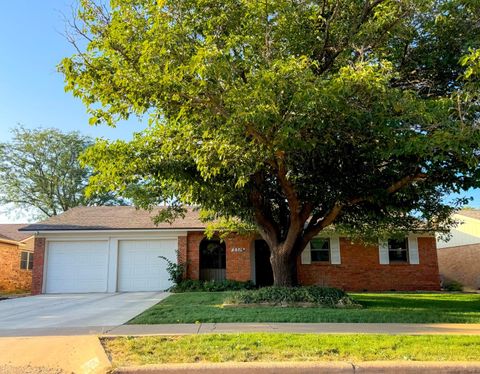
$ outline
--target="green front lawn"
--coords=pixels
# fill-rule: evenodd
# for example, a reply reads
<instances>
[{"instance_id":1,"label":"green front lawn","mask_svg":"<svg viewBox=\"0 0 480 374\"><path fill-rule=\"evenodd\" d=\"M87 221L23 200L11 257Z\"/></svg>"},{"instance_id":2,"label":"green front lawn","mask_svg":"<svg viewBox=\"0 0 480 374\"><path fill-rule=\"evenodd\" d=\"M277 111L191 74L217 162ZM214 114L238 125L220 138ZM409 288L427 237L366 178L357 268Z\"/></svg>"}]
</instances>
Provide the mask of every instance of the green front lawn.
<instances>
[{"instance_id":1,"label":"green front lawn","mask_svg":"<svg viewBox=\"0 0 480 374\"><path fill-rule=\"evenodd\" d=\"M293 361L333 361L339 360L350 361L399 360L435 361L477 361L480 350L480 339L475 336L404 336L372 335L335 335L251 333L249 334L217 334L169 337L137 337L106 338L101 340L114 366L123 366L168 363L214 362Z\"/></svg>"},{"instance_id":2,"label":"green front lawn","mask_svg":"<svg viewBox=\"0 0 480 374\"><path fill-rule=\"evenodd\" d=\"M355 301L363 305L363 309L340 309L318 308L284 307L221 307L228 292L192 292L186 293L173 294L158 304L147 310L128 323L135 324L156 324L208 322L344 322L397 323L480 323L480 294L406 293L367 293L351 294Z\"/></svg>"}]
</instances>

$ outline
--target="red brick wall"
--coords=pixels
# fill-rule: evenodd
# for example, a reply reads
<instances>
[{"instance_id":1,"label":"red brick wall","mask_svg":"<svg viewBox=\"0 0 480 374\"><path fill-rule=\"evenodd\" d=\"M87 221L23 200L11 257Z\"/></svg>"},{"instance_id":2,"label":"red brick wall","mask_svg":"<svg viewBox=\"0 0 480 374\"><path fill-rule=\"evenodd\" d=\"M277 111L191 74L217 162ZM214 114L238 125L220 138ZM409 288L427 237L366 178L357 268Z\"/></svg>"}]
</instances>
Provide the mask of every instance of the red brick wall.
<instances>
[{"instance_id":1,"label":"red brick wall","mask_svg":"<svg viewBox=\"0 0 480 374\"><path fill-rule=\"evenodd\" d=\"M341 265L317 264L302 265L299 258L298 269L299 284L310 285L315 284L336 287L347 290L360 291L364 290L375 291L404 290L439 290L440 285L435 238L431 237L421 237L418 241L420 265L398 264L381 265L379 261L378 246L364 246L345 238L340 238ZM226 240L226 279L245 281L252 279L252 267L251 263L254 252L254 238L231 235ZM189 232L186 241L187 247L186 251L188 264L187 271L187 279L199 279L199 246L204 237L203 233L197 232ZM245 248L244 252L231 251L235 248Z\"/></svg>"},{"instance_id":2,"label":"red brick wall","mask_svg":"<svg viewBox=\"0 0 480 374\"><path fill-rule=\"evenodd\" d=\"M440 273L445 279L458 281L467 288L480 289L480 244L472 244L474 245L469 245L445 248L442 248L437 251Z\"/></svg>"},{"instance_id":3,"label":"red brick wall","mask_svg":"<svg viewBox=\"0 0 480 374\"><path fill-rule=\"evenodd\" d=\"M187 278L190 279L198 280L200 276L199 267L199 247L200 243L204 238L204 234L200 232L189 232L187 236Z\"/></svg>"},{"instance_id":4,"label":"red brick wall","mask_svg":"<svg viewBox=\"0 0 480 374\"><path fill-rule=\"evenodd\" d=\"M243 237L236 235L231 235L225 239L226 249L226 278L230 280L246 281L251 279L251 256L254 240L250 237ZM199 279L200 267L199 249L200 243L205 237L202 232L189 232L187 236L187 247L186 251L187 255L187 278L192 279ZM235 248L244 248L245 252L231 252ZM180 240L179 242L179 249L180 247Z\"/></svg>"},{"instance_id":5,"label":"red brick wall","mask_svg":"<svg viewBox=\"0 0 480 374\"><path fill-rule=\"evenodd\" d=\"M353 291L361 291L366 290L370 291L409 290L439 290L440 286L435 237L421 237L418 241L420 265L398 264L381 265L379 261L378 246L363 246L352 242L346 238L340 238L341 265L317 264L301 265L299 259L298 271L299 283L306 285L316 284L335 287Z\"/></svg>"},{"instance_id":6,"label":"red brick wall","mask_svg":"<svg viewBox=\"0 0 480 374\"><path fill-rule=\"evenodd\" d=\"M44 266L45 246L45 239L36 237L34 243L34 259L32 281L32 287L31 291L32 295L36 295L42 293L43 277Z\"/></svg>"},{"instance_id":7,"label":"red brick wall","mask_svg":"<svg viewBox=\"0 0 480 374\"><path fill-rule=\"evenodd\" d=\"M254 239L253 237L244 237L236 235L231 235L225 240L226 246L226 278L230 280L243 281L247 281L252 279L251 268L251 257L253 253Z\"/></svg>"},{"instance_id":8,"label":"red brick wall","mask_svg":"<svg viewBox=\"0 0 480 374\"><path fill-rule=\"evenodd\" d=\"M19 245L0 242L0 291L6 292L19 291L30 291L32 280L32 270L20 269L21 252L25 250L31 250L28 245L20 247Z\"/></svg>"}]
</instances>

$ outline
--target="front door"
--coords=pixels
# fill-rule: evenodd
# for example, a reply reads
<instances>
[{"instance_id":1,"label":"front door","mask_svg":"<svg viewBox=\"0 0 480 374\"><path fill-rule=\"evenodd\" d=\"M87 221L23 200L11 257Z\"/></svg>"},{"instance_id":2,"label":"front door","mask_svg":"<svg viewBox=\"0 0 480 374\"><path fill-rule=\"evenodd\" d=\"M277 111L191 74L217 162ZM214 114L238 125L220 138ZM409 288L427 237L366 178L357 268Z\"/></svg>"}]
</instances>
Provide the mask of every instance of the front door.
<instances>
[{"instance_id":1,"label":"front door","mask_svg":"<svg viewBox=\"0 0 480 374\"><path fill-rule=\"evenodd\" d=\"M255 240L255 267L256 285L260 287L270 286L273 285L273 273L270 261L270 252L269 248L267 244L264 240Z\"/></svg>"}]
</instances>

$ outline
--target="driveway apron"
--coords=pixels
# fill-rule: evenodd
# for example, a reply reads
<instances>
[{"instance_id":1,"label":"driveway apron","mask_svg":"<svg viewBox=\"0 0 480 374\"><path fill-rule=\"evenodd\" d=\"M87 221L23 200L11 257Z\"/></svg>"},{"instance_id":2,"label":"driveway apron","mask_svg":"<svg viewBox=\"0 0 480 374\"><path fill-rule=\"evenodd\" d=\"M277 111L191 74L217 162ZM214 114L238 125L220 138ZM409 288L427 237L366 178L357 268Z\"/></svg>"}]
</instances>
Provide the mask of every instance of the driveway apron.
<instances>
[{"instance_id":1,"label":"driveway apron","mask_svg":"<svg viewBox=\"0 0 480 374\"><path fill-rule=\"evenodd\" d=\"M130 293L103 293L81 294L59 294L43 295L20 298L0 301L0 330L17 329L69 328L83 328L91 326L99 327L112 326L117 326L125 323L148 308L156 304L169 295L164 292L134 292Z\"/></svg>"}]
</instances>

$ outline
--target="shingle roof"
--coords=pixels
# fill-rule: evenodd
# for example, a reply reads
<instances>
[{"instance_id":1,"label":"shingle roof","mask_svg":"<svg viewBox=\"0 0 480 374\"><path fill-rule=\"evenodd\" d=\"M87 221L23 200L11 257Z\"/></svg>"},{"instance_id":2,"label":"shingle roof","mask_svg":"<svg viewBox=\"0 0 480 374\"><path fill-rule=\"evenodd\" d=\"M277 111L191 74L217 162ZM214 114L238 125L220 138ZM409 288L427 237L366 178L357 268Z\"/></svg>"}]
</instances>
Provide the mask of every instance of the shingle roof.
<instances>
[{"instance_id":1,"label":"shingle roof","mask_svg":"<svg viewBox=\"0 0 480 374\"><path fill-rule=\"evenodd\" d=\"M57 216L51 217L44 221L26 226L22 230L29 231L52 231L63 230L67 231L84 230L126 230L149 229L200 229L205 228L205 224L199 220L199 212L190 208L187 211L184 218L179 217L172 224L164 222L154 225L153 218L161 208L154 209L152 212L135 208L130 206L96 206L94 207L79 207L73 208Z\"/></svg>"},{"instance_id":2,"label":"shingle roof","mask_svg":"<svg viewBox=\"0 0 480 374\"><path fill-rule=\"evenodd\" d=\"M33 234L26 232L22 232L18 230L20 229L28 225L29 224L0 224L0 238L2 238L6 240L21 241L31 236Z\"/></svg>"},{"instance_id":3,"label":"shingle roof","mask_svg":"<svg viewBox=\"0 0 480 374\"><path fill-rule=\"evenodd\" d=\"M480 220L480 210L474 209L465 209L458 212L456 213L459 215L465 216L471 218L477 219Z\"/></svg>"},{"instance_id":4,"label":"shingle roof","mask_svg":"<svg viewBox=\"0 0 480 374\"><path fill-rule=\"evenodd\" d=\"M2 240L13 241L13 239L5 236L1 234L0 235L0 243Z\"/></svg>"}]
</instances>

